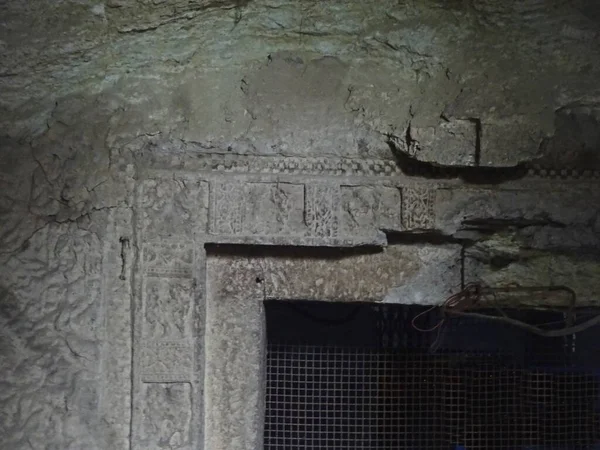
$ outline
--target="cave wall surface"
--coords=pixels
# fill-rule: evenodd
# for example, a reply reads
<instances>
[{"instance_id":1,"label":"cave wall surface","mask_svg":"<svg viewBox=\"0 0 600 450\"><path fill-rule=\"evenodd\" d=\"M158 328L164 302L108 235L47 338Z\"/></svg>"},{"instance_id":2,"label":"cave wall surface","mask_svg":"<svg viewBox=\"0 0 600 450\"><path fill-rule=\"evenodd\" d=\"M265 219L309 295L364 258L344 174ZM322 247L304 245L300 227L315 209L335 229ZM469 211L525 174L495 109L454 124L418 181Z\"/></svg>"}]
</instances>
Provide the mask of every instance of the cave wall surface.
<instances>
[{"instance_id":1,"label":"cave wall surface","mask_svg":"<svg viewBox=\"0 0 600 450\"><path fill-rule=\"evenodd\" d=\"M323 296L361 275L366 281L344 295L367 297L374 301L430 303L441 301L466 281L529 285L566 284L576 290L580 302L597 303L600 281L600 7L595 0L302 0L195 0L5 1L0 4L0 369L0 449L201 449L202 369L202 343L205 245L220 244L342 248L341 263L327 264L330 254L302 252L291 266L312 276L313 284L301 284L276 256L261 263L274 292ZM386 247L378 257L354 253L353 247ZM367 270L355 273L354 260Z\"/></svg>"}]
</instances>

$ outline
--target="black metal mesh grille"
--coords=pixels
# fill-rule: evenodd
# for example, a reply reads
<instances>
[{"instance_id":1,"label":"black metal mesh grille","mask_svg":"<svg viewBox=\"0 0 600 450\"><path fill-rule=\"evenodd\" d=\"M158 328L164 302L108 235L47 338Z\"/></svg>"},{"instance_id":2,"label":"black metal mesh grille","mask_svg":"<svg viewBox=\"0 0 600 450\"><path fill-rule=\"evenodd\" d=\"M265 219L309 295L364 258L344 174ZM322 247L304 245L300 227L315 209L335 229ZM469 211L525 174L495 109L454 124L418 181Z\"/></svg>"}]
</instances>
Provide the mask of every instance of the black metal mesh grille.
<instances>
[{"instance_id":1,"label":"black metal mesh grille","mask_svg":"<svg viewBox=\"0 0 600 450\"><path fill-rule=\"evenodd\" d=\"M301 333L269 332L264 450L327 449L501 450L600 450L600 386L599 353L592 345L585 356L598 358L583 368L564 357L565 339L554 339L554 352L550 340L538 345L530 336L517 335L517 346L496 342L492 339L467 340L468 345L458 339L478 331L477 324L455 322L442 331L442 336L425 337L408 326L392 327L382 325L391 312L379 310L376 328L379 334L376 345L366 347L347 345L335 337L337 326L315 324L304 340ZM395 306L394 324L406 325L418 309ZM324 345L314 345L319 326L323 326ZM546 357L529 358L542 345ZM432 353L431 342L441 339L440 349ZM280 321L277 326L286 329L286 324ZM568 354L578 354L571 349Z\"/></svg>"}]
</instances>

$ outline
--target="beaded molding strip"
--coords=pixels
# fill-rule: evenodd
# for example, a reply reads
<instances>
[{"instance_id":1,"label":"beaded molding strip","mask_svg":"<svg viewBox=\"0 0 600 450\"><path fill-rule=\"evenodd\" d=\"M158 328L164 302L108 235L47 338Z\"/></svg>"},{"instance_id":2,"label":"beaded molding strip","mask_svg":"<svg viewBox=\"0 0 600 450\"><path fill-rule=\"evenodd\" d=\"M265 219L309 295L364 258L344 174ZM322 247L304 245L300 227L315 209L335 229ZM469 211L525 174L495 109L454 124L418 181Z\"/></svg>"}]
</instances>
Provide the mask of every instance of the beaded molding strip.
<instances>
[{"instance_id":1,"label":"beaded molding strip","mask_svg":"<svg viewBox=\"0 0 600 450\"><path fill-rule=\"evenodd\" d=\"M556 168L531 165L504 168L484 167L442 167L416 161L411 161L403 167L394 160L390 159L322 157L295 157L246 155L232 154L201 154L195 158L186 160L174 165L181 169L188 170L227 173L281 174L302 175L349 176L375 176L392 177L398 175L418 176L443 179L458 178L478 170L485 171L502 176L502 172L516 175L509 178L536 178L588 180L593 179L600 179L600 169Z\"/></svg>"}]
</instances>

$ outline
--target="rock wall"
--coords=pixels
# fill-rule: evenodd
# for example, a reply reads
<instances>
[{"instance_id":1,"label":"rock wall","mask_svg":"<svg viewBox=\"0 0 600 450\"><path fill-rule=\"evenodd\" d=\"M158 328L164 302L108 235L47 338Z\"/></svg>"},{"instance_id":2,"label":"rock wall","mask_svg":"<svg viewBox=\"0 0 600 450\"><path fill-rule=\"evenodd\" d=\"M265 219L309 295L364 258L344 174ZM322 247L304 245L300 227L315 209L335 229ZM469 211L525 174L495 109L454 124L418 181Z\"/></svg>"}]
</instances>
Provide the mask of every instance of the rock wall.
<instances>
[{"instance_id":1,"label":"rock wall","mask_svg":"<svg viewBox=\"0 0 600 450\"><path fill-rule=\"evenodd\" d=\"M361 237L354 244L413 245L424 262L410 283L390 291L388 301L422 301L432 295L427 287L443 278L443 286L457 286L456 276L490 283L569 284L587 303L598 300L600 217L597 185L600 175L600 8L594 0L468 0L460 1L334 0L320 1L250 0L129 0L45 2L8 0L0 5L0 380L0 449L126 449L137 425L132 420L132 361L136 360L132 320L143 294L159 312L164 299L185 297L187 287L146 286L142 296L138 267L142 243L134 231L143 227L153 240L198 227L229 235L258 235L267 228L275 243L306 244L307 240L285 241L291 230L305 230L317 240L328 234L319 218L330 216L342 236ZM248 204L257 206L242 217L239 208L215 220L206 182L232 193L219 212L236 202L228 174L286 174L296 182L277 186L258 184L242 189ZM142 387L152 402L140 407L140 430L157 428L143 417L158 416L168 435L170 420L189 422L176 409L156 409L156 403L191 404L189 386L158 382ZM314 180L338 179L329 209L317 216L302 201ZM168 321L149 308L145 316L156 339L188 332L177 316ZM154 440L149 430L144 448L187 448L190 441L181 433ZM419 197L411 184L440 182L433 197ZM196 185L186 184L184 173L211 172ZM166 171L168 181L158 182L147 174L154 169ZM136 191L142 184L149 204L138 206ZM398 206L412 193L421 200Z\"/></svg>"}]
</instances>

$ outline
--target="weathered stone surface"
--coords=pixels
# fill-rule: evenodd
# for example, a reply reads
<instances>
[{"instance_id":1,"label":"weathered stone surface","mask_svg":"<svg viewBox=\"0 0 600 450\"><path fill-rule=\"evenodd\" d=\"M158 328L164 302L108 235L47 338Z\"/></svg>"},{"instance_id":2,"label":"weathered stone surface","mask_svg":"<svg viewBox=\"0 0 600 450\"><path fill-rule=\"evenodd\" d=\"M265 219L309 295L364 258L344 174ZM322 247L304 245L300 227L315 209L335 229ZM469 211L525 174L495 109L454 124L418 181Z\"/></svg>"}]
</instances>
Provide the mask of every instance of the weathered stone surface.
<instances>
[{"instance_id":1,"label":"weathered stone surface","mask_svg":"<svg viewBox=\"0 0 600 450\"><path fill-rule=\"evenodd\" d=\"M144 236L148 239L158 236L192 236L194 232L205 234L207 225L208 195L208 184L200 180L182 178L172 179L154 179L146 180L143 186L142 203Z\"/></svg>"},{"instance_id":2,"label":"weathered stone surface","mask_svg":"<svg viewBox=\"0 0 600 450\"><path fill-rule=\"evenodd\" d=\"M3 447L17 449L46 442L53 448L76 449L83 440L89 442L89 448L104 448L103 437L98 428L102 347L104 336L102 296L102 246L98 238L85 230L78 230L75 224L54 224L41 229L27 241L28 246L13 257L3 257L3 268L0 280L0 327L1 331L0 368L3 387L0 400L2 413Z\"/></svg>"},{"instance_id":3,"label":"weathered stone surface","mask_svg":"<svg viewBox=\"0 0 600 450\"><path fill-rule=\"evenodd\" d=\"M194 248L190 241L166 241L146 243L143 247L143 270L150 276L163 276L172 277L191 278L192 274L194 259Z\"/></svg>"},{"instance_id":4,"label":"weathered stone surface","mask_svg":"<svg viewBox=\"0 0 600 450\"><path fill-rule=\"evenodd\" d=\"M451 295L459 290L461 281L462 259L460 245L445 244L436 246L426 245L409 247L405 250L409 253L414 252L416 258L419 263L419 269L411 278L398 285L390 291L385 302L415 304L439 304L445 300Z\"/></svg>"},{"instance_id":5,"label":"weathered stone surface","mask_svg":"<svg viewBox=\"0 0 600 450\"><path fill-rule=\"evenodd\" d=\"M133 276L135 259L128 249L124 249L122 243L113 238L105 241L104 253L105 261L103 269L103 279L104 287L101 291L105 300L105 340L102 357L103 371L100 384L101 402L100 412L102 419L98 430L103 436L104 448L125 448L129 447L131 430L132 368L131 354L133 345L132 338L132 289L131 276ZM106 236L118 236L129 235L133 214L131 209L123 208L112 212ZM123 261L123 249L129 257ZM120 276L125 274L124 279Z\"/></svg>"},{"instance_id":6,"label":"weathered stone surface","mask_svg":"<svg viewBox=\"0 0 600 450\"><path fill-rule=\"evenodd\" d=\"M437 191L435 202L435 227L447 234L453 234L462 229L483 229L494 230L512 226L518 228L547 225L558 229L569 227L588 227L598 215L600 200L596 191L585 186L578 188L574 186L562 188L558 185L547 185L527 190L506 190L484 189L472 187L453 190L445 189Z\"/></svg>"},{"instance_id":7,"label":"weathered stone surface","mask_svg":"<svg viewBox=\"0 0 600 450\"><path fill-rule=\"evenodd\" d=\"M417 4L386 1L349 1L301 5L283 0L165 2L151 3L120 0L102 4L83 2L66 14L65 6L11 1L2 6L7 24L2 33L3 128L13 136L42 131L58 100L59 108L74 108L73 103L62 101L67 93L111 91L114 99L110 139L158 133L169 133L225 152L229 146L239 152L383 155L390 133L403 140L406 130L438 127L441 114L451 123L473 119L481 121L481 163L485 165L511 165L540 156L540 141L555 134L555 112L576 104L597 104L598 80L597 5L591 1L530 0L509 6L494 0L478 1L471 5L430 0ZM467 152L453 158L442 141L433 143L424 158L435 161L464 164Z\"/></svg>"},{"instance_id":8,"label":"weathered stone surface","mask_svg":"<svg viewBox=\"0 0 600 450\"><path fill-rule=\"evenodd\" d=\"M215 275L211 280L213 292L227 291L235 288L250 290L256 289L255 284L260 284L261 298L337 301L379 301L409 303L434 303L460 285L460 245L433 246L434 245L393 245L380 252L349 250L344 252L334 249L315 252L308 249L295 251L292 258L276 250L257 253L255 258L242 255L223 255L214 257L209 266ZM237 273L251 273L255 276L233 276ZM237 282L231 284L233 277Z\"/></svg>"},{"instance_id":9,"label":"weathered stone surface","mask_svg":"<svg viewBox=\"0 0 600 450\"><path fill-rule=\"evenodd\" d=\"M559 177L599 169L600 48L598 38L599 8L595 0L502 0L398 2L394 0L295 2L287 0L106 1L51 2L8 0L0 6L0 376L0 424L3 449L127 449L132 435L139 448L199 448L202 418L191 420L202 408L191 401L205 383L192 336L202 338L202 324L186 319L202 306L190 287L204 280L197 248L217 236L240 238L245 244L312 245L385 242L379 231L393 232L392 247L379 254L330 255L319 262L304 260L287 247L284 258L267 257L247 281L232 274L227 282L247 284L246 294L320 299L439 302L460 284L460 245L466 245L465 278L488 283L565 283L576 290L583 302L596 301L600 211L594 175L562 182ZM459 180L406 178L393 156L409 157L432 167L445 165L503 167L530 161L553 168L557 181L527 179L495 185L466 186ZM261 353L247 342L206 339L207 348L224 356L211 370L224 372L229 385L210 394L249 430L246 441L259 443L258 424L239 403L245 388L244 369L227 375L227 361L244 364L255 381ZM239 315L221 324L209 321L212 331L261 333L245 321L245 303L216 306ZM215 448L244 448L239 441L223 440ZM147 175L147 168L168 169L159 176ZM235 438L235 422L222 428ZM143 339L143 325L157 345Z\"/></svg>"},{"instance_id":10,"label":"weathered stone surface","mask_svg":"<svg viewBox=\"0 0 600 450\"><path fill-rule=\"evenodd\" d=\"M257 282L260 272L259 268L246 258L237 260L213 264L210 260L207 264L207 307L205 349L206 354L205 415L206 413L205 447L220 450L239 450L262 447L262 428L264 399L261 394L262 388L262 362L264 358L265 336L262 308L260 303L263 293L261 283ZM236 271L236 277L231 278L222 275Z\"/></svg>"},{"instance_id":11,"label":"weathered stone surface","mask_svg":"<svg viewBox=\"0 0 600 450\"><path fill-rule=\"evenodd\" d=\"M347 235L360 235L366 233L374 233L378 230L394 231L402 229L401 210L402 206L400 189L392 187L348 186L341 186L341 192L342 206L341 219L343 227L343 233Z\"/></svg>"},{"instance_id":12,"label":"weathered stone surface","mask_svg":"<svg viewBox=\"0 0 600 450\"><path fill-rule=\"evenodd\" d=\"M205 341L207 358L205 399L206 403L206 445L215 449L235 449L260 448L262 444L261 424L264 392L263 366L265 343L265 327L262 301L268 299L292 299L348 301L396 301L410 303L428 302L437 303L450 293L455 283L460 283L460 250L458 246L442 248L399 246L377 253L350 253L343 255L334 252L324 253L299 252L292 258L258 251L255 255L243 254L209 254L207 266L207 332ZM428 288L435 279L434 291ZM433 269L424 269L429 264Z\"/></svg>"},{"instance_id":13,"label":"weathered stone surface","mask_svg":"<svg viewBox=\"0 0 600 450\"><path fill-rule=\"evenodd\" d=\"M465 277L467 281L476 281L489 286L567 286L576 292L578 305L598 305L600 301L600 257L596 254L575 253L567 254L558 254L545 251L525 249L516 245L509 239L494 239L477 245L467 250L465 254Z\"/></svg>"},{"instance_id":14,"label":"weathered stone surface","mask_svg":"<svg viewBox=\"0 0 600 450\"><path fill-rule=\"evenodd\" d=\"M191 312L193 304L193 296L194 282L189 279L172 279L161 277L156 277L146 280L145 303L145 329L144 338L153 340L160 339L182 339L191 336Z\"/></svg>"},{"instance_id":15,"label":"weathered stone surface","mask_svg":"<svg viewBox=\"0 0 600 450\"><path fill-rule=\"evenodd\" d=\"M329 56L306 61L299 55L289 54L273 55L260 69L243 79L241 88L248 96L246 109L253 118L251 129L255 147L271 152L288 155L301 154L357 154L357 136L353 129L354 116L350 114L345 114L344 105L347 95L346 75L348 70L347 64L337 57Z\"/></svg>"},{"instance_id":16,"label":"weathered stone surface","mask_svg":"<svg viewBox=\"0 0 600 450\"><path fill-rule=\"evenodd\" d=\"M479 163L478 159L480 124L475 120L456 119L449 121L442 121L438 126L434 126L422 128L412 127L407 131L405 150L409 156L422 161L451 166L472 166Z\"/></svg>"},{"instance_id":17,"label":"weathered stone surface","mask_svg":"<svg viewBox=\"0 0 600 450\"><path fill-rule=\"evenodd\" d=\"M307 184L305 194L305 220L308 227L310 235L321 237L334 237L338 235L339 225L340 203L340 192L338 186L321 183L322 184Z\"/></svg>"},{"instance_id":18,"label":"weathered stone surface","mask_svg":"<svg viewBox=\"0 0 600 450\"><path fill-rule=\"evenodd\" d=\"M211 187L211 208L212 212L211 217L211 233L216 234L232 235L242 233L243 227L244 211L245 207L243 193L244 195L244 187L242 183L236 182L231 183L221 182L216 182Z\"/></svg>"},{"instance_id":19,"label":"weathered stone surface","mask_svg":"<svg viewBox=\"0 0 600 450\"><path fill-rule=\"evenodd\" d=\"M426 230L433 229L435 224L435 210L436 190L429 187L407 187L402 189L402 217L404 229L409 230Z\"/></svg>"},{"instance_id":20,"label":"weathered stone surface","mask_svg":"<svg viewBox=\"0 0 600 450\"><path fill-rule=\"evenodd\" d=\"M568 168L573 167L583 167L587 169L596 169L600 167L600 104L596 102L585 104L576 103L562 107L555 112L555 131L552 137L545 140L542 145L544 157L539 161L542 165Z\"/></svg>"},{"instance_id":21,"label":"weathered stone surface","mask_svg":"<svg viewBox=\"0 0 600 450\"><path fill-rule=\"evenodd\" d=\"M139 349L142 353L141 364L141 380L147 382L166 382L189 381L191 377L193 368L193 357L194 353L191 345L186 341L158 341L156 342L143 342Z\"/></svg>"},{"instance_id":22,"label":"weathered stone surface","mask_svg":"<svg viewBox=\"0 0 600 450\"><path fill-rule=\"evenodd\" d=\"M190 439L192 410L191 393L191 386L186 383L153 383L144 385L146 404L144 412L144 418L142 440L135 448L158 450L168 449L173 450L178 449L191 450Z\"/></svg>"},{"instance_id":23,"label":"weathered stone surface","mask_svg":"<svg viewBox=\"0 0 600 450\"><path fill-rule=\"evenodd\" d=\"M246 186L244 224L244 233L269 236L274 235L306 235L306 225L304 221L303 207L304 203L304 186L300 184L276 183L248 183Z\"/></svg>"}]
</instances>

